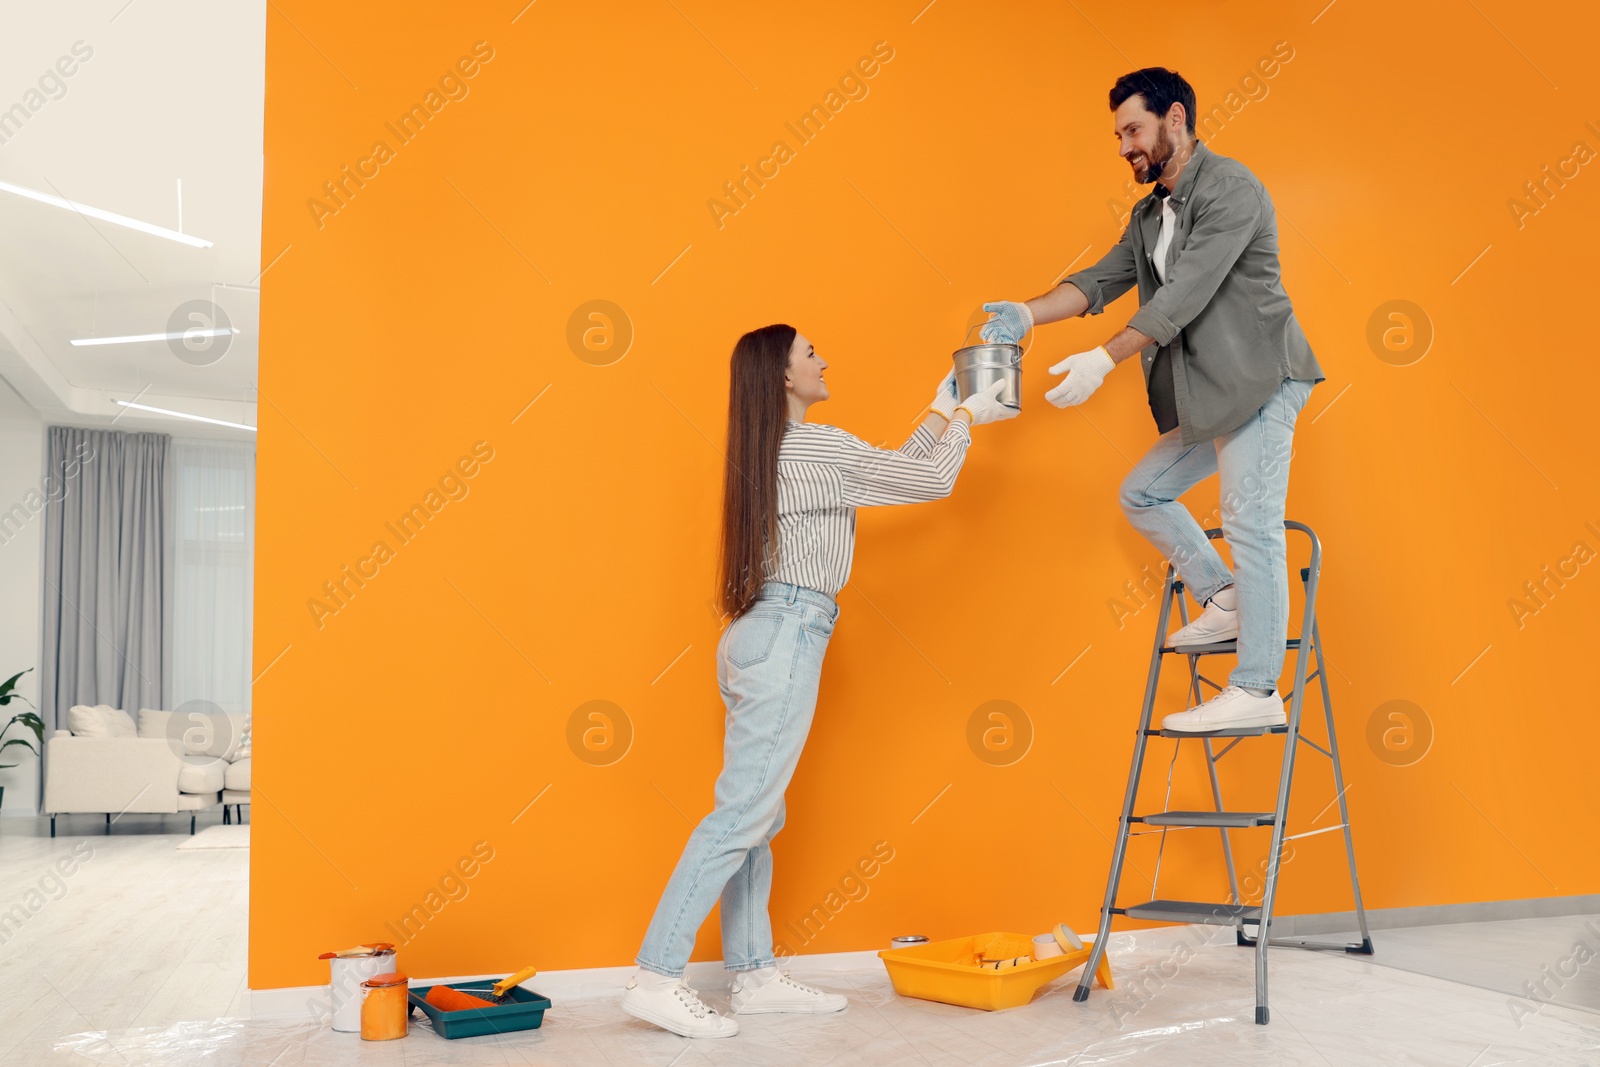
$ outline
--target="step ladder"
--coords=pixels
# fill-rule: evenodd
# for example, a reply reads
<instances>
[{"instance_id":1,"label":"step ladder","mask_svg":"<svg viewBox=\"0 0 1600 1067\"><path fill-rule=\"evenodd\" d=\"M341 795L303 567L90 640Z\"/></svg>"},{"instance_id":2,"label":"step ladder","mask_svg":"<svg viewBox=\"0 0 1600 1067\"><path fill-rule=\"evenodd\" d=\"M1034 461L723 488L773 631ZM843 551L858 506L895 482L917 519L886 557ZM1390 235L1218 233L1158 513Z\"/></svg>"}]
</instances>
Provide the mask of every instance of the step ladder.
<instances>
[{"instance_id":1,"label":"step ladder","mask_svg":"<svg viewBox=\"0 0 1600 1067\"><path fill-rule=\"evenodd\" d=\"M1202 684L1218 691L1223 687L1200 673L1202 657L1236 652L1235 642L1173 648L1166 644L1174 599L1183 622L1189 622L1182 584L1172 566L1168 566L1145 693L1096 941L1073 1000L1086 1001L1095 971L1105 952L1113 917L1121 915L1140 920L1234 926L1238 946L1255 948L1256 1023L1268 1023L1267 950L1269 945L1334 950L1371 955L1373 948L1362 902L1328 682L1315 610L1321 563L1321 544L1313 530L1304 524L1286 520L1285 529L1305 534L1310 543L1310 566L1299 571L1306 595L1299 638L1287 638L1287 650L1295 653L1295 673L1286 726L1224 729L1205 733L1190 733L1151 728L1163 660L1170 654L1188 659L1190 707L1202 701ZM1343 833L1360 943L1332 943L1270 936L1284 842L1341 829ZM1129 840L1134 823L1157 828L1161 836L1154 881L1159 884L1160 861L1169 828L1218 828L1231 896L1224 904L1160 899L1118 908L1117 897ZM1199 740L1204 750L1214 807L1211 811L1166 811L1141 815L1134 812L1143 763L1150 737ZM1242 739L1282 734L1285 741L1274 811L1226 811L1215 765ZM1296 753L1302 743L1331 761L1340 823L1291 835L1285 834ZM1229 831L1271 826L1271 843L1260 905L1249 905L1241 898ZM1318 679L1327 732L1326 748L1301 732L1306 687ZM1222 538L1220 529L1207 529L1208 539ZM1172 770L1169 766L1167 796L1170 803ZM1216 740L1227 741L1219 751L1213 747ZM1316 669L1306 673L1313 654ZM1255 926L1255 935L1246 934L1245 926Z\"/></svg>"}]
</instances>

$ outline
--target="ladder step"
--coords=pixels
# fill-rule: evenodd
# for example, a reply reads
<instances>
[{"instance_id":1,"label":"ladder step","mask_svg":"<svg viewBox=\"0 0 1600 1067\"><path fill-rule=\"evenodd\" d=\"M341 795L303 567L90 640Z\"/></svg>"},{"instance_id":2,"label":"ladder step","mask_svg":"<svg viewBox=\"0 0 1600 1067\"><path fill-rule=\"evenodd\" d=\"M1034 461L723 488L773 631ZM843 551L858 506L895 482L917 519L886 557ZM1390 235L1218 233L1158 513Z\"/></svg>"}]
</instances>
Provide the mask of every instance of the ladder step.
<instances>
[{"instance_id":1,"label":"ladder step","mask_svg":"<svg viewBox=\"0 0 1600 1067\"><path fill-rule=\"evenodd\" d=\"M1196 655L1236 654L1236 640L1205 644L1172 646L1164 646L1162 650L1163 654ZM1301 638L1287 638L1286 649L1292 651L1300 648Z\"/></svg>"},{"instance_id":2,"label":"ladder step","mask_svg":"<svg viewBox=\"0 0 1600 1067\"><path fill-rule=\"evenodd\" d=\"M1132 817L1131 821L1144 823L1148 825L1172 827L1199 827L1246 828L1274 825L1276 816L1274 812L1234 812L1214 811L1168 811Z\"/></svg>"},{"instance_id":3,"label":"ladder step","mask_svg":"<svg viewBox=\"0 0 1600 1067\"><path fill-rule=\"evenodd\" d=\"M1252 737L1270 734L1286 734L1288 730L1287 724L1276 726L1259 726L1224 728L1213 731L1195 732L1152 729L1146 731L1147 735L1172 738L1213 738Z\"/></svg>"},{"instance_id":4,"label":"ladder step","mask_svg":"<svg viewBox=\"0 0 1600 1067\"><path fill-rule=\"evenodd\" d=\"M1241 922L1259 924L1260 908L1256 906L1168 900L1153 900L1146 903L1128 907L1122 911L1129 918L1156 921L1232 926Z\"/></svg>"}]
</instances>

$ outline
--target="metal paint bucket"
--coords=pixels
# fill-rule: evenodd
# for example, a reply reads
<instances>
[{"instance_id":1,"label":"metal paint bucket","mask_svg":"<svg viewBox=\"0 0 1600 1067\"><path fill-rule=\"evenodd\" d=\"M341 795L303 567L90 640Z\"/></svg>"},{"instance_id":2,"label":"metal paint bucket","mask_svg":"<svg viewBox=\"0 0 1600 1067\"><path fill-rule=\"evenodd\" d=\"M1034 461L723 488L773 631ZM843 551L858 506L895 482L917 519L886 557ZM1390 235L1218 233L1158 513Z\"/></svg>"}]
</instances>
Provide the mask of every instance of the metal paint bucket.
<instances>
[{"instance_id":1,"label":"metal paint bucket","mask_svg":"<svg viewBox=\"0 0 1600 1067\"><path fill-rule=\"evenodd\" d=\"M392 943L373 943L335 953L325 953L322 958L327 958L330 963L332 1030L344 1032L359 1032L361 1027L362 986L365 981L378 975L396 972L396 954Z\"/></svg>"},{"instance_id":2,"label":"metal paint bucket","mask_svg":"<svg viewBox=\"0 0 1600 1067\"><path fill-rule=\"evenodd\" d=\"M959 399L963 401L1000 380L1005 383L999 395L1000 402L1007 407L1021 410L1021 361L1024 353L1021 345L1010 343L982 343L960 348L952 355Z\"/></svg>"}]
</instances>

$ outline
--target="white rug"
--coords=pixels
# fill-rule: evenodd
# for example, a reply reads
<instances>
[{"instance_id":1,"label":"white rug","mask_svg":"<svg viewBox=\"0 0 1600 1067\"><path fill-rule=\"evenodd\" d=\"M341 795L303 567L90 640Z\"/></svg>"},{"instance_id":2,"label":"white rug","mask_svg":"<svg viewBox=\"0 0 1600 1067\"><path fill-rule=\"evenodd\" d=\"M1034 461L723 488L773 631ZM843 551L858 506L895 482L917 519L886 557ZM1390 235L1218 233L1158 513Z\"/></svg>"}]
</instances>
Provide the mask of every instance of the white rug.
<instances>
[{"instance_id":1,"label":"white rug","mask_svg":"<svg viewBox=\"0 0 1600 1067\"><path fill-rule=\"evenodd\" d=\"M249 847L249 825L236 825L229 824L209 826L186 838L176 847L180 850L201 849L243 849Z\"/></svg>"}]
</instances>

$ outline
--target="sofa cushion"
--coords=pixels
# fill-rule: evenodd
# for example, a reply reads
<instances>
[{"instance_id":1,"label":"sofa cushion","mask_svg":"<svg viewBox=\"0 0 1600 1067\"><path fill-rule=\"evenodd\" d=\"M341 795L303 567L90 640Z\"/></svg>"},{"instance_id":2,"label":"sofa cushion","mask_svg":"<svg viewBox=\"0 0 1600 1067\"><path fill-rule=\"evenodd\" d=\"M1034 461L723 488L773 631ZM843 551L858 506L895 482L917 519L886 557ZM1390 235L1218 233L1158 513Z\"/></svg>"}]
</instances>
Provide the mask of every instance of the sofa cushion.
<instances>
[{"instance_id":1,"label":"sofa cushion","mask_svg":"<svg viewBox=\"0 0 1600 1067\"><path fill-rule=\"evenodd\" d=\"M248 713L193 710L170 711L144 708L139 711L137 735L141 737L169 737L176 747L184 748L191 754L230 759L238 748L248 721ZM225 721L218 719L219 714L226 717Z\"/></svg>"},{"instance_id":2,"label":"sofa cushion","mask_svg":"<svg viewBox=\"0 0 1600 1067\"><path fill-rule=\"evenodd\" d=\"M220 792L223 787L228 764L219 758L201 755L183 757L178 776L178 788L181 794L214 794Z\"/></svg>"},{"instance_id":3,"label":"sofa cushion","mask_svg":"<svg viewBox=\"0 0 1600 1067\"><path fill-rule=\"evenodd\" d=\"M231 761L250 756L250 741L251 719L249 712L227 712L231 727L227 750L222 757Z\"/></svg>"},{"instance_id":4,"label":"sofa cushion","mask_svg":"<svg viewBox=\"0 0 1600 1067\"><path fill-rule=\"evenodd\" d=\"M93 706L75 705L68 710L68 726L74 736L85 737L110 737L110 724L102 715L99 709Z\"/></svg>"},{"instance_id":5,"label":"sofa cushion","mask_svg":"<svg viewBox=\"0 0 1600 1067\"><path fill-rule=\"evenodd\" d=\"M163 738L167 736L166 728L173 712L144 708L140 708L137 714L137 736L147 738Z\"/></svg>"},{"instance_id":6,"label":"sofa cushion","mask_svg":"<svg viewBox=\"0 0 1600 1067\"><path fill-rule=\"evenodd\" d=\"M78 705L72 706L68 713L68 726L73 735L85 737L135 737L137 733L133 718L126 712L103 704L98 706Z\"/></svg>"},{"instance_id":7,"label":"sofa cushion","mask_svg":"<svg viewBox=\"0 0 1600 1067\"><path fill-rule=\"evenodd\" d=\"M230 763L225 771L224 788L229 790L249 792L250 788L251 776L251 760L248 756Z\"/></svg>"}]
</instances>

